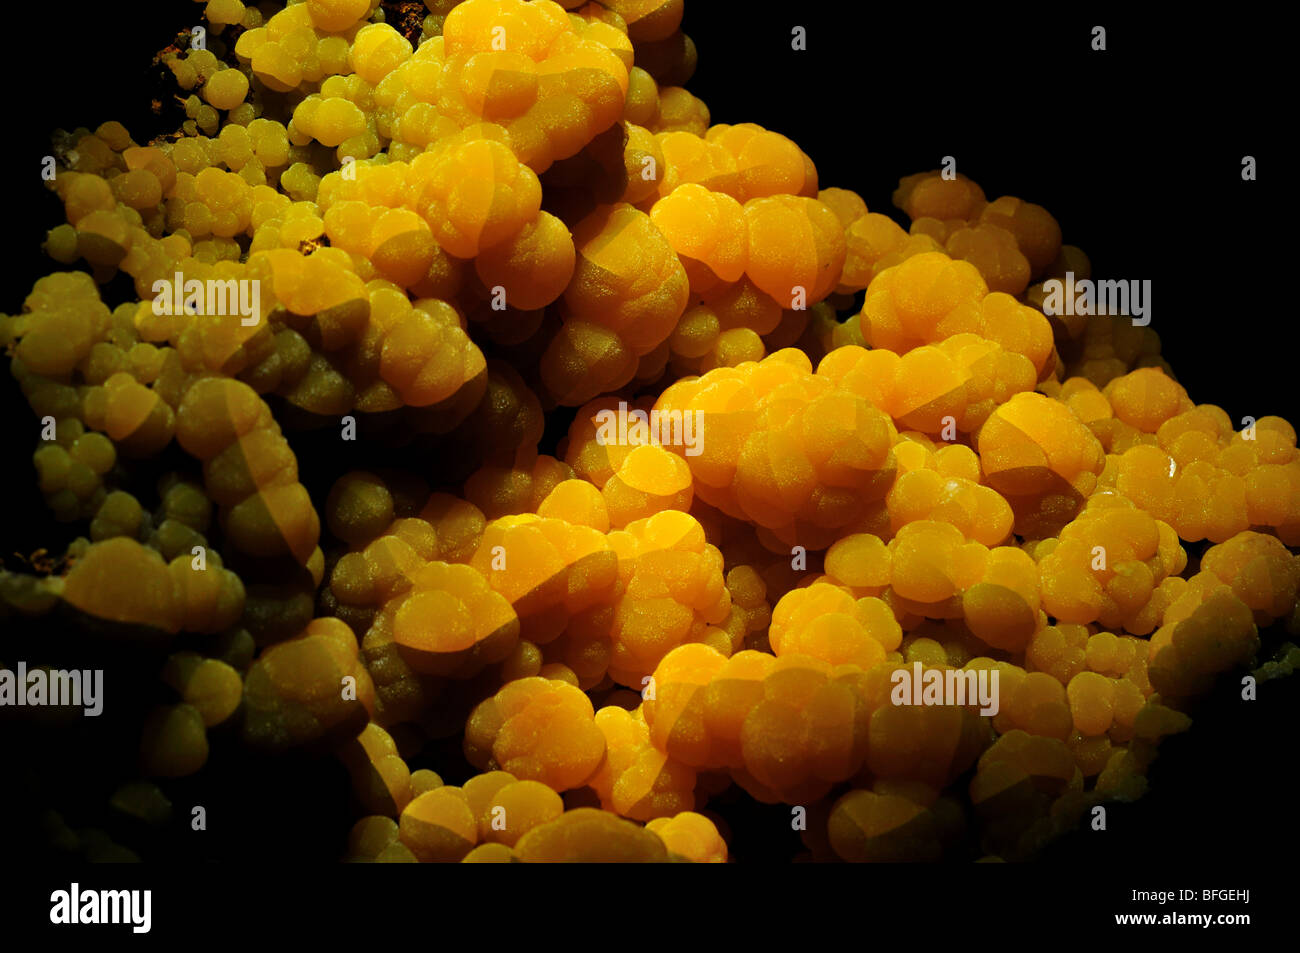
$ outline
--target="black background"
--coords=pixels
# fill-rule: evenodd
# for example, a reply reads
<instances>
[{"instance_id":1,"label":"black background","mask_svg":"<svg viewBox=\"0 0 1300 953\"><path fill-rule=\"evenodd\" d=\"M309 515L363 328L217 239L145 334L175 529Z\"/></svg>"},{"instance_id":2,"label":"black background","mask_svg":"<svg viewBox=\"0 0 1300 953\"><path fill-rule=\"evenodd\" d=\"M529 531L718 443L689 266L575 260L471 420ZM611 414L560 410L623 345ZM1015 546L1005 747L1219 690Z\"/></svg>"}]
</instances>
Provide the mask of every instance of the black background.
<instances>
[{"instance_id":1,"label":"black background","mask_svg":"<svg viewBox=\"0 0 1300 953\"><path fill-rule=\"evenodd\" d=\"M1291 86L1283 84L1282 28L1265 16L1237 22L1143 22L1126 15L1037 7L1035 14L961 12L942 7L689 1L684 26L700 49L700 66L689 88L709 104L714 122L754 121L792 137L816 160L822 185L858 190L872 210L896 215L889 196L901 175L936 168L947 154L993 198L1008 193L1046 206L1061 224L1066 242L1085 249L1099 277L1151 279L1154 321L1166 356L1195 401L1220 404L1234 420L1273 413L1299 420L1293 368L1290 228L1295 208L1280 140ZM1231 882L1234 872L1255 875L1292 858L1299 843L1291 817L1298 692L1293 680L1264 686L1259 702L1242 704L1229 684L1204 704L1190 734L1168 740L1150 774L1151 792L1137 804L1114 806L1107 833L1079 832L1046 852L1054 893L1095 886L1101 873L1145 887L1134 871L1155 860L1199 865ZM135 4L111 21L97 2L71 1L9 8L7 50L24 85L8 99L3 160L5 265L0 310L17 311L36 277L54 269L38 246L62 211L38 178L50 131L120 119L142 142L157 126L148 102L160 92L148 63L202 8L192 3ZM327 860L336 856L347 785L336 771L283 758L204 796L229 804L231 821L217 824L202 848L182 836L157 846L158 856L247 862L256 858ZM0 525L0 553L63 545L43 509L30 459L36 425L8 374L0 375L7 510ZM739 860L778 860L796 848L737 829L735 853ZM1259 181L1241 181L1241 158L1257 157ZM1108 28L1106 52L1089 49L1094 24ZM808 50L791 50L791 27L806 27ZM95 756L67 770L93 782ZM24 817L6 810L5 822L21 828ZM773 830L757 810L754 829ZM202 787L206 771L187 785Z\"/></svg>"}]
</instances>

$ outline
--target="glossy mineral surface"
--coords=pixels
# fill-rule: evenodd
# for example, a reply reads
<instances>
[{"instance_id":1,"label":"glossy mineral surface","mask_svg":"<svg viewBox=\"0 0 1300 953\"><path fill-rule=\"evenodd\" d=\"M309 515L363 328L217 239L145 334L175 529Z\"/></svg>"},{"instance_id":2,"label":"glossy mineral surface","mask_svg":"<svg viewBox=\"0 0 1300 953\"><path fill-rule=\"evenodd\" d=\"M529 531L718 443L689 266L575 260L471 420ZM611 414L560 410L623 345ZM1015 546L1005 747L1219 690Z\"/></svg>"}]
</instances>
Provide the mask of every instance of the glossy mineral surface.
<instances>
[{"instance_id":1,"label":"glossy mineral surface","mask_svg":"<svg viewBox=\"0 0 1300 953\"><path fill-rule=\"evenodd\" d=\"M61 135L52 182L65 214L44 245L54 264L0 331L33 418L34 472L52 516L80 532L54 574L0 573L4 612L38 617L61 610L90 629L105 619L152 638L161 677L118 799L143 817L177 779L208 770L209 731L233 723L221 742L341 759L352 779L354 814L318 834L355 861L727 861L735 796L788 807L770 837L799 832L807 860L1024 859L1108 798L1139 796L1161 737L1188 728L1185 705L1229 670L1288 675L1296 661L1300 470L1294 427L1275 415L1238 422L1177 383L1155 333L1123 316L1045 316L1046 281L1091 270L1045 207L932 171L902 178L888 214L819 181L814 160L787 137L753 123L719 124L686 88L697 59L677 0L429 0L422 24L400 33L374 0L210 1L207 48L165 54L188 117L176 135L141 144L118 122ZM999 673L1000 707L895 705L891 674L921 668ZM361 461L372 448L424 450L434 466L355 468L314 493L293 446L314 432ZM158 314L175 278L259 289L247 313L203 296ZM698 442L638 439L626 415L651 412L695 424ZM431 743L459 737L466 764L437 762ZM573 420L559 445L539 451L547 419ZM77 835L87 857L123 856L91 832ZM135 296L106 298L106 285L125 274ZM622 441L603 425L623 413Z\"/></svg>"}]
</instances>

